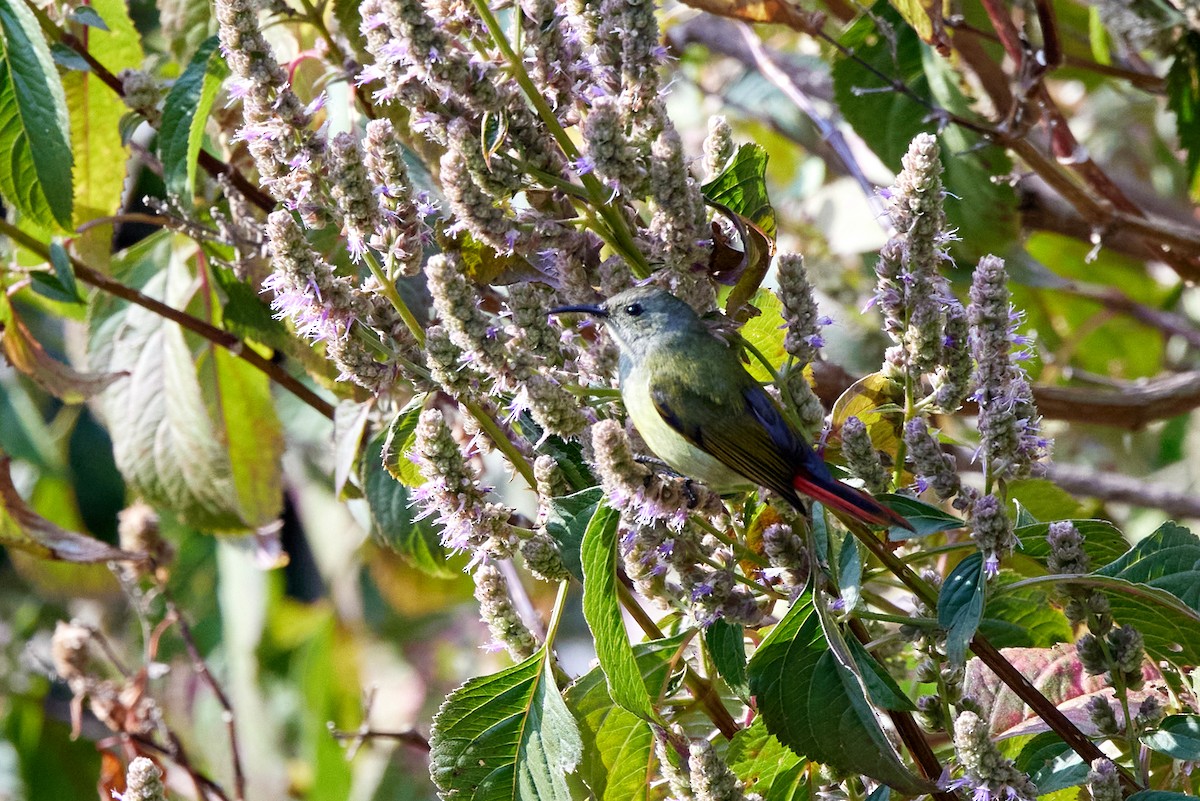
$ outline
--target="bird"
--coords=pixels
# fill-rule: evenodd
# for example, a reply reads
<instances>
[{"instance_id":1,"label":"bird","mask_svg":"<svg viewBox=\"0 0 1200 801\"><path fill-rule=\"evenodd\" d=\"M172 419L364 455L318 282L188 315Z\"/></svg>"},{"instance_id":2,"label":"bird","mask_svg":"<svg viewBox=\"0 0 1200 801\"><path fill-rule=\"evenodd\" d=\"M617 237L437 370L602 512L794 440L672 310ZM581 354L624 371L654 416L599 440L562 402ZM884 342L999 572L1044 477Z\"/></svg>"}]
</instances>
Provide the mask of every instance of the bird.
<instances>
[{"instance_id":1,"label":"bird","mask_svg":"<svg viewBox=\"0 0 1200 801\"><path fill-rule=\"evenodd\" d=\"M803 513L802 494L872 526L913 528L909 521L868 494L834 478L822 458L788 420L776 402L743 366L738 348L715 335L692 307L663 288L647 285L626 290L601 303L560 306L549 310L549 314L584 313L601 320L619 349L620 392L629 417L650 450L678 474L701 482L721 495L762 486L769 488Z\"/></svg>"}]
</instances>

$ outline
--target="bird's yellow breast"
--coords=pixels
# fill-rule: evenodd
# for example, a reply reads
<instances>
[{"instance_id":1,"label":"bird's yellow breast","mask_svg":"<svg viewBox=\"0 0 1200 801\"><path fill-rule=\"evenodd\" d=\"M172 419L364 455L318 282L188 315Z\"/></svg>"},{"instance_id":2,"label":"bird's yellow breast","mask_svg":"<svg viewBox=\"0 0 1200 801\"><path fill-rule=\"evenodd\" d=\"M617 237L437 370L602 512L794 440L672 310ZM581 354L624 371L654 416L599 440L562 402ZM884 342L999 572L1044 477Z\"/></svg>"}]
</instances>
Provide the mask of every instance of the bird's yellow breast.
<instances>
[{"instance_id":1,"label":"bird's yellow breast","mask_svg":"<svg viewBox=\"0 0 1200 801\"><path fill-rule=\"evenodd\" d=\"M682 475L699 481L720 493L731 492L752 487L751 483L710 455L692 444L662 418L653 401L650 388L650 371L634 368L624 377L621 388L622 396L628 413L639 433L656 456Z\"/></svg>"}]
</instances>

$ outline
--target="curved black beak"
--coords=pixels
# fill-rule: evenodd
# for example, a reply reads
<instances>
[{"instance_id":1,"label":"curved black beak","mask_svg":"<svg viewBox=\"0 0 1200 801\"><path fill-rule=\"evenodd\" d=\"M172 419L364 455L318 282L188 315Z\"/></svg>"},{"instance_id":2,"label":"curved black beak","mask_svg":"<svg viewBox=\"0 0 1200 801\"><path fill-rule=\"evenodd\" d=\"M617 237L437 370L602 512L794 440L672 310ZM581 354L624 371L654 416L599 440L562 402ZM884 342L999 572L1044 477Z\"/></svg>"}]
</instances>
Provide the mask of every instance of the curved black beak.
<instances>
[{"instance_id":1,"label":"curved black beak","mask_svg":"<svg viewBox=\"0 0 1200 801\"><path fill-rule=\"evenodd\" d=\"M605 317L609 316L609 312L603 306L595 304L579 304L556 307L549 310L546 314L551 315L565 313L584 313L599 317Z\"/></svg>"}]
</instances>

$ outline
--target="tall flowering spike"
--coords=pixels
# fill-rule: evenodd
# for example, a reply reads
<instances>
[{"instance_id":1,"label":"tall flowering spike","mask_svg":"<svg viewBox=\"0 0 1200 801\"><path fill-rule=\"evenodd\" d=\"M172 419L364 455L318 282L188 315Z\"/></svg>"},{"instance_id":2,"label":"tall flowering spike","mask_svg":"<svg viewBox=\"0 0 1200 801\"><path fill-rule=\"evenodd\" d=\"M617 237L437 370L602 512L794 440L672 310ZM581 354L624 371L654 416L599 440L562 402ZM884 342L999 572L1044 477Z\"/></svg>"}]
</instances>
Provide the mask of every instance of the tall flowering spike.
<instances>
[{"instance_id":1,"label":"tall flowering spike","mask_svg":"<svg viewBox=\"0 0 1200 801\"><path fill-rule=\"evenodd\" d=\"M970 392L973 366L969 344L969 327L966 310L959 301L951 296L946 299L942 358L933 378L934 404L946 413L952 413L958 410Z\"/></svg>"},{"instance_id":2,"label":"tall flowering spike","mask_svg":"<svg viewBox=\"0 0 1200 801\"><path fill-rule=\"evenodd\" d=\"M660 86L657 69L665 55L665 50L659 38L659 29L655 14L655 3L650 0L600 0L594 50L599 68L610 75L609 87L615 83L627 109L636 116L648 110L658 99Z\"/></svg>"},{"instance_id":3,"label":"tall flowering spike","mask_svg":"<svg viewBox=\"0 0 1200 801\"><path fill-rule=\"evenodd\" d=\"M780 254L777 261L778 296L783 306L787 329L784 345L785 350L801 364L807 364L816 360L819 349L825 344L820 332L830 321L819 314L812 286L802 256L794 253Z\"/></svg>"},{"instance_id":4,"label":"tall flowering spike","mask_svg":"<svg viewBox=\"0 0 1200 801\"><path fill-rule=\"evenodd\" d=\"M429 369L434 382L442 389L452 396L458 398L466 396L479 378L479 374L474 372L464 361L464 353L452 340L449 333L444 326L434 325L426 330L425 345L425 362Z\"/></svg>"},{"instance_id":5,"label":"tall flowering spike","mask_svg":"<svg viewBox=\"0 0 1200 801\"><path fill-rule=\"evenodd\" d=\"M350 280L334 274L333 268L310 247L301 229L288 211L278 210L268 215L267 230L274 271L262 285L275 293L271 305L279 314L292 320L301 336L315 342L333 342L345 338L362 310Z\"/></svg>"},{"instance_id":6,"label":"tall flowering spike","mask_svg":"<svg viewBox=\"0 0 1200 801\"><path fill-rule=\"evenodd\" d=\"M540 372L531 369L522 376L514 407L528 409L535 422L543 429L543 437L553 434L566 439L576 437L593 421L577 398L554 379Z\"/></svg>"},{"instance_id":7,"label":"tall flowering spike","mask_svg":"<svg viewBox=\"0 0 1200 801\"><path fill-rule=\"evenodd\" d=\"M875 302L883 318L883 330L895 344L887 350L884 366L899 377L907 367L907 354L903 346L904 338L907 294L904 269L904 246L901 240L893 237L882 247L875 268L877 278L875 294Z\"/></svg>"},{"instance_id":8,"label":"tall flowering spike","mask_svg":"<svg viewBox=\"0 0 1200 801\"><path fill-rule=\"evenodd\" d=\"M497 203L496 198L481 187L472 171L470 157L459 148L449 148L441 159L442 185L447 201L457 220L456 226L466 230L476 239L485 243L501 254L511 253L520 239L520 233L514 222Z\"/></svg>"},{"instance_id":9,"label":"tall flowering spike","mask_svg":"<svg viewBox=\"0 0 1200 801\"><path fill-rule=\"evenodd\" d=\"M380 294L355 287L347 278L335 275L331 266L310 247L302 231L289 212L278 210L268 216L267 231L275 271L263 282L263 288L274 293L272 306L280 316L292 320L299 334L312 341L325 343L327 357L342 371L338 380L349 379L378 395L390 391L399 376L398 365L387 359L380 361L380 352L411 347L411 339L395 311ZM368 336L380 343L378 349L365 344Z\"/></svg>"},{"instance_id":10,"label":"tall flowering spike","mask_svg":"<svg viewBox=\"0 0 1200 801\"><path fill-rule=\"evenodd\" d=\"M984 556L986 574L993 577L998 574L1001 557L1012 552L1017 543L1010 521L1005 512L1003 504L997 496L993 494L983 496L976 500L971 511L972 534L977 546Z\"/></svg>"},{"instance_id":11,"label":"tall flowering spike","mask_svg":"<svg viewBox=\"0 0 1200 801\"><path fill-rule=\"evenodd\" d=\"M940 177L942 170L936 136L920 134L912 140L903 162L903 168L885 199L891 219L904 243L903 257L904 269L902 276L905 289L907 319L903 337L909 369L914 378L934 371L942 355L942 321L941 300L947 293L938 271L941 263L948 259L944 246L946 241L943 201L944 192Z\"/></svg>"},{"instance_id":12,"label":"tall flowering spike","mask_svg":"<svg viewBox=\"0 0 1200 801\"><path fill-rule=\"evenodd\" d=\"M498 202L505 202L515 194L521 190L521 177L517 170L505 159L496 157L489 160L485 158L478 128L462 118L456 118L447 123L447 148L456 151L463 161L472 177L480 188Z\"/></svg>"},{"instance_id":13,"label":"tall flowering spike","mask_svg":"<svg viewBox=\"0 0 1200 801\"><path fill-rule=\"evenodd\" d=\"M958 494L962 487L953 457L944 452L931 432L925 418L916 418L905 425L904 438L917 480L918 491L922 492L927 488L932 488L940 500L946 500Z\"/></svg>"},{"instance_id":14,"label":"tall flowering spike","mask_svg":"<svg viewBox=\"0 0 1200 801\"><path fill-rule=\"evenodd\" d=\"M704 174L708 180L715 177L723 170L735 153L732 129L727 120L724 116L719 115L709 118L708 133L704 141L703 150L703 162Z\"/></svg>"},{"instance_id":15,"label":"tall flowering spike","mask_svg":"<svg viewBox=\"0 0 1200 801\"><path fill-rule=\"evenodd\" d=\"M611 97L598 97L593 101L590 110L582 121L581 132L586 152L583 163L575 165L578 172L594 171L599 178L615 192L637 197L643 195L648 181L648 171L639 152L630 143L619 103Z\"/></svg>"},{"instance_id":16,"label":"tall flowering spike","mask_svg":"<svg viewBox=\"0 0 1200 801\"><path fill-rule=\"evenodd\" d=\"M478 295L467 280L461 257L449 251L430 258L426 266L426 274L429 290L433 297L434 307L452 342L464 351L471 363L483 371L505 389L511 383L509 353L503 332L488 315L478 307Z\"/></svg>"},{"instance_id":17,"label":"tall flowering spike","mask_svg":"<svg viewBox=\"0 0 1200 801\"><path fill-rule=\"evenodd\" d=\"M1092 761L1086 780L1087 787L1093 801L1121 801L1123 794L1121 789L1118 770L1113 762L1105 758L1101 758Z\"/></svg>"},{"instance_id":18,"label":"tall flowering spike","mask_svg":"<svg viewBox=\"0 0 1200 801\"><path fill-rule=\"evenodd\" d=\"M346 132L337 135L330 143L329 178L332 194L337 206L352 261L359 262L367 249L368 243L382 226L383 221L376 193L376 186L370 179L364 160L364 153L356 137L350 133Z\"/></svg>"},{"instance_id":19,"label":"tall flowering spike","mask_svg":"<svg viewBox=\"0 0 1200 801\"><path fill-rule=\"evenodd\" d=\"M685 160L681 140L673 128L668 128L658 135L651 148L651 163L649 177L649 193L655 209L647 232L653 241L656 259L662 262L664 271L669 275L673 293L702 312L711 309L715 302L714 288L701 267L707 262L710 240L706 228L706 215L703 198L697 183L691 176Z\"/></svg>"},{"instance_id":20,"label":"tall flowering spike","mask_svg":"<svg viewBox=\"0 0 1200 801\"><path fill-rule=\"evenodd\" d=\"M128 108L140 114L156 129L161 125L161 104L164 94L163 88L153 76L142 70L127 69L120 72L117 77L121 81L122 93L122 100Z\"/></svg>"},{"instance_id":21,"label":"tall flowering spike","mask_svg":"<svg viewBox=\"0 0 1200 801\"><path fill-rule=\"evenodd\" d=\"M880 461L878 453L865 426L857 416L850 416L844 422L841 429L842 451L848 466L853 474L862 480L869 492L878 493L885 491L889 482L889 478Z\"/></svg>"},{"instance_id":22,"label":"tall flowering spike","mask_svg":"<svg viewBox=\"0 0 1200 801\"><path fill-rule=\"evenodd\" d=\"M714 749L711 743L705 739L693 739L689 745L689 757L688 761L691 787L695 801L742 801L746 798L739 780L722 757Z\"/></svg>"},{"instance_id":23,"label":"tall flowering spike","mask_svg":"<svg viewBox=\"0 0 1200 801\"><path fill-rule=\"evenodd\" d=\"M1071 521L1061 521L1050 524L1047 536L1050 552L1047 561L1047 568L1051 574L1070 574L1075 575L1087 573L1090 569L1090 558L1083 548L1084 541L1082 535Z\"/></svg>"},{"instance_id":24,"label":"tall flowering spike","mask_svg":"<svg viewBox=\"0 0 1200 801\"><path fill-rule=\"evenodd\" d=\"M958 715L954 722L954 747L959 762L967 773L962 783L974 789L973 801L1036 801L1037 789L1028 776L1015 767L1012 761L1003 756L991 739L986 720L974 712L966 711Z\"/></svg>"},{"instance_id":25,"label":"tall flowering spike","mask_svg":"<svg viewBox=\"0 0 1200 801\"><path fill-rule=\"evenodd\" d=\"M798 593L807 583L810 565L809 556L799 535L795 533L791 525L783 523L777 523L769 526L763 531L762 540L763 551L774 569L781 571L785 584Z\"/></svg>"},{"instance_id":26,"label":"tall flowering spike","mask_svg":"<svg viewBox=\"0 0 1200 801\"><path fill-rule=\"evenodd\" d=\"M325 148L323 138L311 130L311 114L289 86L287 74L277 61L270 45L262 34L258 24L258 4L250 0L216 0L215 8L222 51L234 76L234 94L242 98L244 123L239 135L245 141L258 169L261 183L277 199L291 209L300 211L313 228L324 222L322 211L327 205L321 195L321 182L318 177Z\"/></svg>"},{"instance_id":27,"label":"tall flowering spike","mask_svg":"<svg viewBox=\"0 0 1200 801\"><path fill-rule=\"evenodd\" d=\"M512 340L510 346L513 350L523 350L535 355L550 367L561 367L564 361L561 332L551 325L547 311L555 305L555 292L545 284L533 282L523 282L509 286L507 303L511 318L511 332Z\"/></svg>"},{"instance_id":28,"label":"tall flowering spike","mask_svg":"<svg viewBox=\"0 0 1200 801\"><path fill-rule=\"evenodd\" d=\"M578 121L573 112L577 64L581 57L578 38L560 9L560 3L553 0L521 0L526 45L531 52L530 77L562 121L568 125Z\"/></svg>"},{"instance_id":29,"label":"tall flowering spike","mask_svg":"<svg viewBox=\"0 0 1200 801\"><path fill-rule=\"evenodd\" d=\"M379 195L378 201L382 209L383 223L371 238L371 245L400 263L402 275L416 275L421 265L425 233L420 211L413 195L413 189L399 138L391 122L385 119L368 121L366 128L365 163Z\"/></svg>"},{"instance_id":30,"label":"tall flowering spike","mask_svg":"<svg viewBox=\"0 0 1200 801\"><path fill-rule=\"evenodd\" d=\"M514 661L519 662L528 658L538 649L539 643L522 620L514 605L507 580L500 568L489 560L485 560L474 572L475 597L480 606L481 618L487 625L495 641L506 649Z\"/></svg>"},{"instance_id":31,"label":"tall flowering spike","mask_svg":"<svg viewBox=\"0 0 1200 801\"><path fill-rule=\"evenodd\" d=\"M975 397L979 405L978 424L986 470L992 479L1012 479L1026 477L1038 467L1037 462L1045 456L1050 442L1040 434L1040 422L1026 373L1018 361L1026 355L1026 340L1015 332L1021 319L1010 306L1003 259L986 255L976 268L970 292L969 318L971 350L976 364L974 380Z\"/></svg>"},{"instance_id":32,"label":"tall flowering spike","mask_svg":"<svg viewBox=\"0 0 1200 801\"><path fill-rule=\"evenodd\" d=\"M508 522L511 514L507 507L487 501L488 491L480 486L478 473L466 461L441 412L436 409L428 409L421 413L415 432L415 443L412 456L426 482L413 495L424 516L435 515L443 527L442 540L448 548L472 552L477 558L486 555L502 558L510 557L515 545L515 536Z\"/></svg>"},{"instance_id":33,"label":"tall flowering spike","mask_svg":"<svg viewBox=\"0 0 1200 801\"><path fill-rule=\"evenodd\" d=\"M680 481L664 479L635 460L623 427L616 420L603 420L592 427L592 443L595 454L595 465L609 502L629 519L645 526L656 521L665 522L676 530L681 529L687 520L689 500Z\"/></svg>"}]
</instances>

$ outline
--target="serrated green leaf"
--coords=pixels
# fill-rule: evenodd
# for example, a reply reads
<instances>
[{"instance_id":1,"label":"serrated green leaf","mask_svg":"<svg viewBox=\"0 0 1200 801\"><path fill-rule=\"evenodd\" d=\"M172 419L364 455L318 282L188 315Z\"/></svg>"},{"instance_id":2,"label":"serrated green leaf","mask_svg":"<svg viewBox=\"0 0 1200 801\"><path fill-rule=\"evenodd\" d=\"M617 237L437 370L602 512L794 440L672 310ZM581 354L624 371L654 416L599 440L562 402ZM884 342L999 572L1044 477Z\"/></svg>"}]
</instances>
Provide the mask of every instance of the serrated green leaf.
<instances>
[{"instance_id":1,"label":"serrated green leaf","mask_svg":"<svg viewBox=\"0 0 1200 801\"><path fill-rule=\"evenodd\" d=\"M876 660L857 639L847 637L846 642L856 665L864 686L872 703L879 708L896 711L915 711L916 707L912 700L906 695L883 665Z\"/></svg>"},{"instance_id":2,"label":"serrated green leaf","mask_svg":"<svg viewBox=\"0 0 1200 801\"><path fill-rule=\"evenodd\" d=\"M1188 30L1176 44L1175 56L1166 76L1166 86L1168 98L1168 107L1175 113L1176 129L1180 144L1187 154L1187 169L1190 181L1192 199L1197 198L1200 179L1200 33Z\"/></svg>"},{"instance_id":3,"label":"serrated green leaf","mask_svg":"<svg viewBox=\"0 0 1200 801\"><path fill-rule=\"evenodd\" d=\"M472 679L449 695L435 717L430 736L430 775L444 798L469 798L475 801L540 801L569 801L570 794L566 778L580 762L582 747L579 731L554 682L548 655L544 647L524 662L493 675Z\"/></svg>"},{"instance_id":4,"label":"serrated green leaf","mask_svg":"<svg viewBox=\"0 0 1200 801\"><path fill-rule=\"evenodd\" d=\"M1010 482L1008 486L1008 498L1015 503L1019 502L1028 512L1039 520L1053 521L1080 517L1081 507L1078 501L1055 483L1043 478L1032 478Z\"/></svg>"},{"instance_id":5,"label":"serrated green leaf","mask_svg":"<svg viewBox=\"0 0 1200 801\"><path fill-rule=\"evenodd\" d=\"M981 620L984 607L986 582L982 554L976 553L963 559L945 580L938 601L938 624L947 631L946 640L947 657L953 664L962 664L965 660L967 646L974 635Z\"/></svg>"},{"instance_id":6,"label":"serrated green leaf","mask_svg":"<svg viewBox=\"0 0 1200 801\"><path fill-rule=\"evenodd\" d=\"M781 743L777 738L768 731L761 718L756 718L750 726L737 732L731 741L726 756L727 764L743 784L745 793L756 793L766 801L805 801L809 796L807 783L802 774L805 762Z\"/></svg>"},{"instance_id":7,"label":"serrated green leaf","mask_svg":"<svg viewBox=\"0 0 1200 801\"><path fill-rule=\"evenodd\" d=\"M600 487L593 487L573 494L552 499L544 525L547 532L557 544L565 566L571 575L582 582L584 577L584 572L581 560L581 545L589 524L603 500L604 494Z\"/></svg>"},{"instance_id":8,"label":"serrated green leaf","mask_svg":"<svg viewBox=\"0 0 1200 801\"><path fill-rule=\"evenodd\" d=\"M612 702L603 669L599 665L576 680L563 695L578 723L583 743L583 756L580 767L581 777L600 801L640 801L648 797L649 778L652 774L654 760L653 733L649 723ZM679 652L689 635L682 633L671 638L638 644L632 647L638 669L649 692L658 698L669 694Z\"/></svg>"},{"instance_id":9,"label":"serrated green leaf","mask_svg":"<svg viewBox=\"0 0 1200 801\"><path fill-rule=\"evenodd\" d=\"M415 444L416 428L423 408L423 398L420 402L412 402L394 418L388 429L384 450L384 465L392 477L409 488L417 488L425 483L418 466L409 457Z\"/></svg>"},{"instance_id":10,"label":"serrated green leaf","mask_svg":"<svg viewBox=\"0 0 1200 801\"><path fill-rule=\"evenodd\" d=\"M786 334L785 322L782 315L783 307L777 296L768 290L759 290L751 300L751 304L759 309L761 314L752 318L739 330L739 334L748 344L752 346L777 370L784 364L788 356L784 346ZM766 382L774 380L774 375L757 358L750 356L745 368L757 381Z\"/></svg>"},{"instance_id":11,"label":"serrated green leaf","mask_svg":"<svg viewBox=\"0 0 1200 801\"><path fill-rule=\"evenodd\" d=\"M705 197L722 205L755 223L769 238L774 239L776 232L776 222L775 213L770 201L765 182L767 159L767 151L760 145L748 143L740 146L735 154L719 175L700 187Z\"/></svg>"},{"instance_id":12,"label":"serrated green leaf","mask_svg":"<svg viewBox=\"0 0 1200 801\"><path fill-rule=\"evenodd\" d=\"M362 485L372 520L372 535L415 567L431 575L440 576L454 575L455 571L447 562L447 555L441 542L440 529L427 519L415 520L409 488L394 478L384 464L382 454L387 433L379 433L369 442L362 456Z\"/></svg>"},{"instance_id":13,"label":"serrated green leaf","mask_svg":"<svg viewBox=\"0 0 1200 801\"><path fill-rule=\"evenodd\" d=\"M1018 530L1023 527L1035 525L1039 522L1035 516L1017 499L1014 503L1016 511L1015 526Z\"/></svg>"},{"instance_id":14,"label":"serrated green leaf","mask_svg":"<svg viewBox=\"0 0 1200 801\"><path fill-rule=\"evenodd\" d=\"M276 431L264 386L255 379L239 380L236 372L228 389L217 382L218 369L212 369L211 342L190 343L182 328L154 312L98 292L92 297L89 315L89 362L100 369L126 373L101 395L102 413L112 439L115 460L131 491L154 505L169 509L193 526L219 531L254 529L272 520L283 498L277 493L273 511L269 500L278 475L256 459L253 473L237 473L230 461L231 432L246 440L237 447L254 447L254 416L265 415L261 422L267 432ZM197 248L184 237L162 232L125 251L117 262L119 280L176 308L187 308L198 286L189 264ZM272 432L262 453L278 455L276 436ZM225 420L227 413L252 415L246 420Z\"/></svg>"},{"instance_id":15,"label":"serrated green leaf","mask_svg":"<svg viewBox=\"0 0 1200 801\"><path fill-rule=\"evenodd\" d=\"M839 551L838 570L838 586L841 598L844 604L844 611L848 613L853 611L856 607L860 598L862 575L862 562L855 537L852 533L847 533Z\"/></svg>"},{"instance_id":16,"label":"serrated green leaf","mask_svg":"<svg viewBox=\"0 0 1200 801\"><path fill-rule=\"evenodd\" d=\"M890 541L899 541L926 536L943 531L958 529L965 525L964 521L938 507L909 496L891 493L884 493L874 497L884 505L906 518L913 527L916 533L895 525L888 532Z\"/></svg>"},{"instance_id":17,"label":"serrated green leaf","mask_svg":"<svg viewBox=\"0 0 1200 801\"><path fill-rule=\"evenodd\" d=\"M1149 748L1179 760L1190 762L1200 761L1200 716L1192 714L1174 714L1166 717L1155 731L1141 737L1141 742Z\"/></svg>"},{"instance_id":18,"label":"serrated green leaf","mask_svg":"<svg viewBox=\"0 0 1200 801\"><path fill-rule=\"evenodd\" d=\"M214 392L215 420L220 441L224 443L225 453L231 466L237 505L242 517L256 527L276 519L282 510L283 491L281 462L284 444L281 424L275 412L270 390L270 382L265 373L223 348L214 347L210 349L215 369Z\"/></svg>"},{"instance_id":19,"label":"serrated green leaf","mask_svg":"<svg viewBox=\"0 0 1200 801\"><path fill-rule=\"evenodd\" d=\"M106 32L110 30L104 19L100 15L94 7L89 5L81 5L72 10L70 17L75 21L85 26L94 28Z\"/></svg>"},{"instance_id":20,"label":"serrated green leaf","mask_svg":"<svg viewBox=\"0 0 1200 801\"><path fill-rule=\"evenodd\" d=\"M219 39L214 35L203 42L182 74L176 81L165 100L158 142L159 153L163 166L163 178L168 192L190 205L193 195L197 160L203 140L205 126L218 90L228 71L218 49Z\"/></svg>"},{"instance_id":21,"label":"serrated green leaf","mask_svg":"<svg viewBox=\"0 0 1200 801\"><path fill-rule=\"evenodd\" d=\"M6 153L6 168L0 171L0 193L9 204L40 227L52 231L72 230L72 156L69 118L63 86L37 21L21 0L0 0L0 112L0 151Z\"/></svg>"},{"instance_id":22,"label":"serrated green leaf","mask_svg":"<svg viewBox=\"0 0 1200 801\"><path fill-rule=\"evenodd\" d=\"M718 618L711 623L705 631L705 643L717 671L737 697L745 702L749 702L749 689L746 673L747 662L743 628L722 618Z\"/></svg>"},{"instance_id":23,"label":"serrated green leaf","mask_svg":"<svg viewBox=\"0 0 1200 801\"><path fill-rule=\"evenodd\" d=\"M996 648L1017 647L1048 647L1059 642L1070 642L1073 638L1073 630L1063 613L1052 603L1049 588L1028 585L1014 591L990 593L979 629ZM1010 574L1002 573L1002 578Z\"/></svg>"},{"instance_id":24,"label":"serrated green leaf","mask_svg":"<svg viewBox=\"0 0 1200 801\"><path fill-rule=\"evenodd\" d=\"M95 73L75 71L63 76L63 85L70 118L72 147L75 158L73 177L73 222L76 227L95 219L115 214L120 210L125 183L128 158L121 137L121 121L128 110L123 103L115 102L110 88ZM88 55L116 76L124 69L141 69L144 58L140 35L133 25L125 0L91 0L85 13L100 21L103 27L91 27L86 33ZM112 225L92 225L73 240L74 251L95 268L107 265L112 243Z\"/></svg>"},{"instance_id":25,"label":"serrated green leaf","mask_svg":"<svg viewBox=\"0 0 1200 801\"><path fill-rule=\"evenodd\" d=\"M1015 761L1016 766L1029 775L1037 787L1039 796L1085 783L1090 766L1054 732L1044 732L1032 738L1023 748Z\"/></svg>"},{"instance_id":26,"label":"serrated green leaf","mask_svg":"<svg viewBox=\"0 0 1200 801\"><path fill-rule=\"evenodd\" d=\"M591 518L583 537L581 555L584 578L583 612L594 638L598 660L605 673L613 700L622 707L648 721L662 722L654 708L638 670L624 623L617 591L616 561L619 514L608 506L600 504Z\"/></svg>"},{"instance_id":27,"label":"serrated green leaf","mask_svg":"<svg viewBox=\"0 0 1200 801\"><path fill-rule=\"evenodd\" d=\"M930 785L905 767L891 747L870 708L855 676L840 666L829 650L810 592L795 601L789 611L765 639L751 658L748 669L750 688L768 730L797 754L848 772L868 775L909 794L927 792Z\"/></svg>"}]
</instances>

